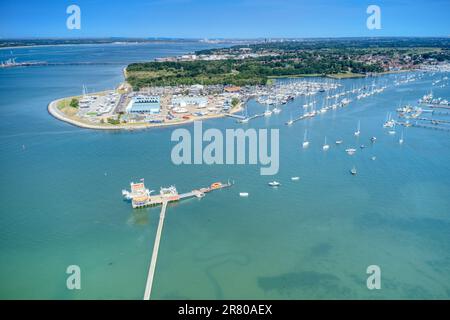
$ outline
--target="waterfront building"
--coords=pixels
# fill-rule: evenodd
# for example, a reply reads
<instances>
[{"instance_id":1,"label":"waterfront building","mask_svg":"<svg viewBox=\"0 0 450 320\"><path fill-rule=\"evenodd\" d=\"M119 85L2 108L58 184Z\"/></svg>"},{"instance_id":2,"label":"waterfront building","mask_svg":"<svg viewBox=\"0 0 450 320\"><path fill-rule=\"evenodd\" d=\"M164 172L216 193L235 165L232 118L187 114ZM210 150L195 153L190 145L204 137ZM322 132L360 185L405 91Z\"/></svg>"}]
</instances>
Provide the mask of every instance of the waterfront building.
<instances>
[{"instance_id":1,"label":"waterfront building","mask_svg":"<svg viewBox=\"0 0 450 320\"><path fill-rule=\"evenodd\" d=\"M224 91L228 93L237 93L241 91L241 87L237 86L228 86L224 88Z\"/></svg>"},{"instance_id":2,"label":"waterfront building","mask_svg":"<svg viewBox=\"0 0 450 320\"><path fill-rule=\"evenodd\" d=\"M174 97L172 100L172 105L176 107L180 107L183 108L187 106L195 106L199 108L204 108L208 105L208 101L207 97L197 96L180 96L178 97Z\"/></svg>"},{"instance_id":3,"label":"waterfront building","mask_svg":"<svg viewBox=\"0 0 450 320\"><path fill-rule=\"evenodd\" d=\"M159 114L161 109L160 98L159 96L146 96L140 95L133 98L128 105L126 109L127 113L140 113L155 114Z\"/></svg>"}]
</instances>

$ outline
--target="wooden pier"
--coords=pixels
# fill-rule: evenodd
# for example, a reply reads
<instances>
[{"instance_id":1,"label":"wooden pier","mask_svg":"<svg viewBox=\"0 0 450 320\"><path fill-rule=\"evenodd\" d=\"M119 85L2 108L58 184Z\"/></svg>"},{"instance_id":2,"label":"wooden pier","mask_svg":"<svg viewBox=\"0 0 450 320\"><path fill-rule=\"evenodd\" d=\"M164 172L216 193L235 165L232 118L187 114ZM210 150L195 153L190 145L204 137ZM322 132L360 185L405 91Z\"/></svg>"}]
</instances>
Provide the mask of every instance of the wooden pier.
<instances>
[{"instance_id":1,"label":"wooden pier","mask_svg":"<svg viewBox=\"0 0 450 320\"><path fill-rule=\"evenodd\" d=\"M444 131L450 132L450 128L448 127L444 127L436 125L428 125L416 123L411 125L413 127L429 129Z\"/></svg>"},{"instance_id":2,"label":"wooden pier","mask_svg":"<svg viewBox=\"0 0 450 320\"><path fill-rule=\"evenodd\" d=\"M174 202L195 197L200 198L204 197L206 193L230 187L234 184L231 182L224 183L216 182L207 187L197 189L186 193L178 194L177 190L173 186L169 188L161 188L161 191L159 195L150 195L151 192L146 188L142 178L140 183L130 183L131 191L122 190L122 194L126 200L131 200L132 206L135 209L151 206L156 206L161 205L161 211L151 258L143 299L146 300L150 300L157 261L158 254L167 207L170 202Z\"/></svg>"},{"instance_id":3,"label":"wooden pier","mask_svg":"<svg viewBox=\"0 0 450 320\"><path fill-rule=\"evenodd\" d=\"M228 113L226 114L225 115L225 116L233 118L240 120L242 120L246 118L246 117L239 115Z\"/></svg>"},{"instance_id":4,"label":"wooden pier","mask_svg":"<svg viewBox=\"0 0 450 320\"><path fill-rule=\"evenodd\" d=\"M163 200L157 231L152 255L149 269L146 284L144 296L143 300L150 300L151 293L152 289L154 275L155 273L158 254L159 248L162 232L168 202Z\"/></svg>"}]
</instances>

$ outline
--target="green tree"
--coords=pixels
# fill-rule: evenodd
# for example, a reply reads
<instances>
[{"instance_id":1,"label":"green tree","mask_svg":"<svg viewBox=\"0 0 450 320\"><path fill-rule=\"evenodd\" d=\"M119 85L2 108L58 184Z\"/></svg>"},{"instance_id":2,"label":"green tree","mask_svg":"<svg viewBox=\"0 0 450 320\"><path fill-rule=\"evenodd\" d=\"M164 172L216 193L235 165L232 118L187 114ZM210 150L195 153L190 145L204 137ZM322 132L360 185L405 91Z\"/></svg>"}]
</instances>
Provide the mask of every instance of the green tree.
<instances>
[{"instance_id":1,"label":"green tree","mask_svg":"<svg viewBox=\"0 0 450 320\"><path fill-rule=\"evenodd\" d=\"M79 107L79 103L78 99L74 98L70 101L70 107L74 108L78 108Z\"/></svg>"},{"instance_id":2,"label":"green tree","mask_svg":"<svg viewBox=\"0 0 450 320\"><path fill-rule=\"evenodd\" d=\"M239 103L240 102L238 98L234 97L233 96L231 103L233 108L237 106Z\"/></svg>"}]
</instances>

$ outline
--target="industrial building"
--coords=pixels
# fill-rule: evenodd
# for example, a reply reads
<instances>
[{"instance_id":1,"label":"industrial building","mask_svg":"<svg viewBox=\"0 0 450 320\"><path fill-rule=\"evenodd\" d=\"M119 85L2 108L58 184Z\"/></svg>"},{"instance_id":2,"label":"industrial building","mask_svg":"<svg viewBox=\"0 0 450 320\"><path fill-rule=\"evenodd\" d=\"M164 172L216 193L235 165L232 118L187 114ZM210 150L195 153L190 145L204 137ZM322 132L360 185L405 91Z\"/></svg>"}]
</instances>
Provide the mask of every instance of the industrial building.
<instances>
[{"instance_id":1,"label":"industrial building","mask_svg":"<svg viewBox=\"0 0 450 320\"><path fill-rule=\"evenodd\" d=\"M207 97L199 96L181 96L177 97L172 98L172 104L174 107L178 107L195 106L198 108L204 108L206 107L208 103L208 99Z\"/></svg>"},{"instance_id":2,"label":"industrial building","mask_svg":"<svg viewBox=\"0 0 450 320\"><path fill-rule=\"evenodd\" d=\"M146 96L140 95L133 98L128 105L126 109L127 113L138 113L155 114L159 114L161 110L160 97L158 96Z\"/></svg>"}]
</instances>

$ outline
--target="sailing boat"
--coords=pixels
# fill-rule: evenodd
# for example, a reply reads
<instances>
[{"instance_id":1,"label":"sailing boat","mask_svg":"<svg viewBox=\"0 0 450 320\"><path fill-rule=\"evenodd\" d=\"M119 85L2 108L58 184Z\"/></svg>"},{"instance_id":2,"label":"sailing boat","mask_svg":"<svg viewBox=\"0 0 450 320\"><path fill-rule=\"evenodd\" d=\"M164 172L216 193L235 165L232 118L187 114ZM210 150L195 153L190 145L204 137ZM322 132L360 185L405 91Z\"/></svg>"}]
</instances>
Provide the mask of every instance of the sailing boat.
<instances>
[{"instance_id":1,"label":"sailing boat","mask_svg":"<svg viewBox=\"0 0 450 320\"><path fill-rule=\"evenodd\" d=\"M272 110L271 112L268 106L267 107L265 113L264 111L264 116L268 117L272 115Z\"/></svg>"},{"instance_id":2,"label":"sailing boat","mask_svg":"<svg viewBox=\"0 0 450 320\"><path fill-rule=\"evenodd\" d=\"M360 121L358 121L358 124L357 131L354 132L355 137L356 136L359 136L360 134Z\"/></svg>"},{"instance_id":3,"label":"sailing boat","mask_svg":"<svg viewBox=\"0 0 450 320\"><path fill-rule=\"evenodd\" d=\"M403 136L403 132L402 130L400 141L399 139L399 144L403 144L404 140Z\"/></svg>"},{"instance_id":4,"label":"sailing boat","mask_svg":"<svg viewBox=\"0 0 450 320\"><path fill-rule=\"evenodd\" d=\"M302 143L303 148L307 148L309 145L309 141L307 141L307 129L305 129L304 138L303 145Z\"/></svg>"},{"instance_id":5,"label":"sailing boat","mask_svg":"<svg viewBox=\"0 0 450 320\"><path fill-rule=\"evenodd\" d=\"M331 147L327 144L327 137L325 137L325 141L323 146L323 150L326 151Z\"/></svg>"},{"instance_id":6,"label":"sailing boat","mask_svg":"<svg viewBox=\"0 0 450 320\"><path fill-rule=\"evenodd\" d=\"M276 107L271 111L275 114L279 114L281 111L281 109L277 107Z\"/></svg>"},{"instance_id":7,"label":"sailing boat","mask_svg":"<svg viewBox=\"0 0 450 320\"><path fill-rule=\"evenodd\" d=\"M395 127L395 123L394 121L393 128L388 132L391 136L392 135L396 134Z\"/></svg>"},{"instance_id":8,"label":"sailing boat","mask_svg":"<svg viewBox=\"0 0 450 320\"><path fill-rule=\"evenodd\" d=\"M356 175L357 173L356 167L354 165L353 167L350 171L350 172L352 175Z\"/></svg>"}]
</instances>

